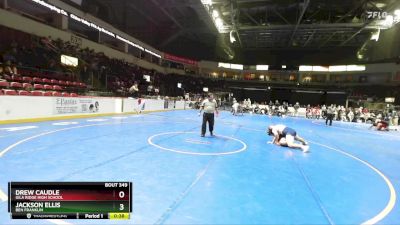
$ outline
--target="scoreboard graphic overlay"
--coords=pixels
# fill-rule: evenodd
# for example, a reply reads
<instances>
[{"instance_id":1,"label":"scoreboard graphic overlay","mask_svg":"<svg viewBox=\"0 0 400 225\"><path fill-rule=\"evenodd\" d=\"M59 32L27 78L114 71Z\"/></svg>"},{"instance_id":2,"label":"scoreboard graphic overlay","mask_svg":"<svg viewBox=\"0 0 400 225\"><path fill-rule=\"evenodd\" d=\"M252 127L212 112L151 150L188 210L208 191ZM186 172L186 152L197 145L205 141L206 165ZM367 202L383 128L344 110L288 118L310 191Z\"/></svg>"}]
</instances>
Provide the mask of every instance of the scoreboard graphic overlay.
<instances>
[{"instance_id":1,"label":"scoreboard graphic overlay","mask_svg":"<svg viewBox=\"0 0 400 225\"><path fill-rule=\"evenodd\" d=\"M132 211L132 189L133 187L131 182L8 182L8 196L9 194L8 211L13 219L130 219L130 214Z\"/></svg>"}]
</instances>

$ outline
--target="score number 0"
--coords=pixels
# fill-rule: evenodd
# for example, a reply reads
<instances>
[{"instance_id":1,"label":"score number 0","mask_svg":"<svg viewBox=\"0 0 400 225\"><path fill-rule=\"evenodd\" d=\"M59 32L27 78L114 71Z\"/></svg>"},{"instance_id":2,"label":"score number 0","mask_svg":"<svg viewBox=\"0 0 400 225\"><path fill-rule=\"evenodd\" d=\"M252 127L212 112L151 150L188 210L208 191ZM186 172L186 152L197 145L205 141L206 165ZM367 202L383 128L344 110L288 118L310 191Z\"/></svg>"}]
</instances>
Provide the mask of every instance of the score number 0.
<instances>
[{"instance_id":1,"label":"score number 0","mask_svg":"<svg viewBox=\"0 0 400 225\"><path fill-rule=\"evenodd\" d=\"M118 195L119 197L119 198L123 199L125 196L125 192L124 191L120 191ZM119 210L122 211L124 210L124 204L120 204Z\"/></svg>"}]
</instances>

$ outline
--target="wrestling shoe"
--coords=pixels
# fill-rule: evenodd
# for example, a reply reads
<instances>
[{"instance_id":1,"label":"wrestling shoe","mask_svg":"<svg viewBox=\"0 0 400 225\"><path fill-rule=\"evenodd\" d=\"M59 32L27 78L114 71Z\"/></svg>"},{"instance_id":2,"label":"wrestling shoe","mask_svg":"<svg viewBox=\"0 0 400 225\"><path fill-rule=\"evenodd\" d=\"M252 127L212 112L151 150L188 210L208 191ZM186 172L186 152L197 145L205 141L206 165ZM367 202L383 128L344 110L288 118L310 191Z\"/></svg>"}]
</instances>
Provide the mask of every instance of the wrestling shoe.
<instances>
[{"instance_id":1,"label":"wrestling shoe","mask_svg":"<svg viewBox=\"0 0 400 225\"><path fill-rule=\"evenodd\" d=\"M302 148L301 148L303 152L304 153L308 153L309 151L309 146L302 146Z\"/></svg>"}]
</instances>

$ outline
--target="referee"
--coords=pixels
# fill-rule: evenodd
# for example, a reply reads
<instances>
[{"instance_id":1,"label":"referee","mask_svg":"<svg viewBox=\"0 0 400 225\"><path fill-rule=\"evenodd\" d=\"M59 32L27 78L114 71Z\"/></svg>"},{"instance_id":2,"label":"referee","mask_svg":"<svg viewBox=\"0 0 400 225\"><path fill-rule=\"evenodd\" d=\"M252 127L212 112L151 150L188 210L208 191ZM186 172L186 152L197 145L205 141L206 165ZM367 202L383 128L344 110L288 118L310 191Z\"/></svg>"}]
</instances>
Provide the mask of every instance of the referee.
<instances>
[{"instance_id":1,"label":"referee","mask_svg":"<svg viewBox=\"0 0 400 225\"><path fill-rule=\"evenodd\" d=\"M329 106L327 109L326 124L327 126L328 124L328 120L329 122L329 126L332 126L332 121L334 117L335 114L333 105Z\"/></svg>"},{"instance_id":2,"label":"referee","mask_svg":"<svg viewBox=\"0 0 400 225\"><path fill-rule=\"evenodd\" d=\"M204 137L206 132L206 126L207 121L209 123L209 127L210 135L213 136L214 120L214 111L218 116L218 106L216 101L213 96L214 95L210 93L208 96L208 98L204 100L201 104L199 115L200 116L202 111L204 110L203 117L202 128L201 133L201 137Z\"/></svg>"}]
</instances>

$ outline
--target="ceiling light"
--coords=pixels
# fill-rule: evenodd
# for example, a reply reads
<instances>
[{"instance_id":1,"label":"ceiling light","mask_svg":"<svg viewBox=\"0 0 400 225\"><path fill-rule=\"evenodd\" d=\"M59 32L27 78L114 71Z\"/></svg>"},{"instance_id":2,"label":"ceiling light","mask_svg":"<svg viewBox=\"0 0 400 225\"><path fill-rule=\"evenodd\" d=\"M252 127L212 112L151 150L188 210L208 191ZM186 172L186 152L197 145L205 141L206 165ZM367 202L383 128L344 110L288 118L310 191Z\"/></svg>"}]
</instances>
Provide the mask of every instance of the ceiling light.
<instances>
[{"instance_id":1,"label":"ceiling light","mask_svg":"<svg viewBox=\"0 0 400 225\"><path fill-rule=\"evenodd\" d=\"M396 9L398 10L395 10L393 14L394 14L394 22L395 24L400 22L400 9Z\"/></svg>"},{"instance_id":2,"label":"ceiling light","mask_svg":"<svg viewBox=\"0 0 400 225\"><path fill-rule=\"evenodd\" d=\"M347 65L347 71L364 71L366 70L366 66L364 65Z\"/></svg>"},{"instance_id":3,"label":"ceiling light","mask_svg":"<svg viewBox=\"0 0 400 225\"><path fill-rule=\"evenodd\" d=\"M329 72L342 72L347 71L347 66L345 65L338 65L336 66L329 66Z\"/></svg>"},{"instance_id":4,"label":"ceiling light","mask_svg":"<svg viewBox=\"0 0 400 225\"><path fill-rule=\"evenodd\" d=\"M218 18L219 16L219 12L217 10L213 10L212 14L213 18Z\"/></svg>"},{"instance_id":5,"label":"ceiling light","mask_svg":"<svg viewBox=\"0 0 400 225\"><path fill-rule=\"evenodd\" d=\"M300 65L299 67L299 71L312 71L312 66Z\"/></svg>"},{"instance_id":6,"label":"ceiling light","mask_svg":"<svg viewBox=\"0 0 400 225\"><path fill-rule=\"evenodd\" d=\"M382 8L386 6L386 4L384 3L376 3L376 7L378 8Z\"/></svg>"},{"instance_id":7,"label":"ceiling light","mask_svg":"<svg viewBox=\"0 0 400 225\"><path fill-rule=\"evenodd\" d=\"M215 21L216 26L218 30L222 28L223 26L223 22L221 18L216 18Z\"/></svg>"},{"instance_id":8,"label":"ceiling light","mask_svg":"<svg viewBox=\"0 0 400 225\"><path fill-rule=\"evenodd\" d=\"M372 34L370 40L373 40L378 41L380 36L380 29L377 30L377 31Z\"/></svg>"},{"instance_id":9,"label":"ceiling light","mask_svg":"<svg viewBox=\"0 0 400 225\"><path fill-rule=\"evenodd\" d=\"M384 25L387 27L392 27L394 20L394 19L392 15L388 15L384 21Z\"/></svg>"},{"instance_id":10,"label":"ceiling light","mask_svg":"<svg viewBox=\"0 0 400 225\"><path fill-rule=\"evenodd\" d=\"M256 70L266 70L264 71L269 70L269 65L256 65Z\"/></svg>"},{"instance_id":11,"label":"ceiling light","mask_svg":"<svg viewBox=\"0 0 400 225\"><path fill-rule=\"evenodd\" d=\"M201 0L202 4L207 5L212 5L212 1L210 0Z\"/></svg>"},{"instance_id":12,"label":"ceiling light","mask_svg":"<svg viewBox=\"0 0 400 225\"><path fill-rule=\"evenodd\" d=\"M325 72L329 71L329 67L321 66L313 66L313 70L312 68L313 71L321 72Z\"/></svg>"},{"instance_id":13,"label":"ceiling light","mask_svg":"<svg viewBox=\"0 0 400 225\"><path fill-rule=\"evenodd\" d=\"M361 51L358 51L357 53L357 57L360 61L361 60L365 57L364 56ZM347 66L346 69L347 71Z\"/></svg>"},{"instance_id":14,"label":"ceiling light","mask_svg":"<svg viewBox=\"0 0 400 225\"><path fill-rule=\"evenodd\" d=\"M233 29L230 33L230 42L232 43L236 42L236 39L233 34Z\"/></svg>"}]
</instances>

